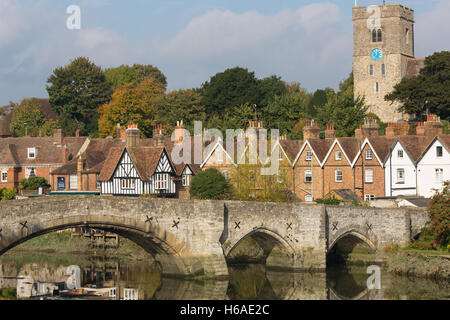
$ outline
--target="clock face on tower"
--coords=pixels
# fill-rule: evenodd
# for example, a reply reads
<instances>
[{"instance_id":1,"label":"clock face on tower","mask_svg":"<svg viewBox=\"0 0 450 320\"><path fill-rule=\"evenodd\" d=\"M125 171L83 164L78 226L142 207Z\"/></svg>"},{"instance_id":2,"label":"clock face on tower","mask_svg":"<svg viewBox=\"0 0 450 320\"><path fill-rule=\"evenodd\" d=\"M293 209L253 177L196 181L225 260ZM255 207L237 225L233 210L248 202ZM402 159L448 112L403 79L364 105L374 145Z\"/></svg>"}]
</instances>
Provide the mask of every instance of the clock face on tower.
<instances>
[{"instance_id":1,"label":"clock face on tower","mask_svg":"<svg viewBox=\"0 0 450 320\"><path fill-rule=\"evenodd\" d=\"M374 61L380 61L383 57L383 53L381 49L373 49L370 55L371 59Z\"/></svg>"}]
</instances>

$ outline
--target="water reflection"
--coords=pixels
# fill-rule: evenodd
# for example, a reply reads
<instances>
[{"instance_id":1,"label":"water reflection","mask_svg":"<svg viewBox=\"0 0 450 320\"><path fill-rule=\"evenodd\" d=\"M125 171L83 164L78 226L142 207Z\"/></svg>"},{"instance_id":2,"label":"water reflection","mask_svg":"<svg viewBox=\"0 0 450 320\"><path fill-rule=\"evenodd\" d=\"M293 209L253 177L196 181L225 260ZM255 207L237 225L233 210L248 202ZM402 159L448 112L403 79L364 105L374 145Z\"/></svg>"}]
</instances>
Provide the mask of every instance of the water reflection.
<instances>
[{"instance_id":1,"label":"water reflection","mask_svg":"<svg viewBox=\"0 0 450 320\"><path fill-rule=\"evenodd\" d=\"M258 264L234 265L229 267L230 275L229 280L223 281L204 280L192 281L162 277L158 265L153 263L123 261L119 258L113 259L94 257L81 258L77 257L66 257L63 264L50 257L46 263L42 258L37 262L31 261L25 257L0 259L0 299L109 299L122 300L126 299L155 300L202 300L206 299L223 300L266 300L345 299L439 299L448 298L449 287L448 283L437 283L426 280L417 280L394 276L382 271L381 290L368 290L366 285L368 276L365 266L334 267L326 273L305 273L277 272L266 269L264 265ZM80 278L77 285L77 274Z\"/></svg>"}]
</instances>

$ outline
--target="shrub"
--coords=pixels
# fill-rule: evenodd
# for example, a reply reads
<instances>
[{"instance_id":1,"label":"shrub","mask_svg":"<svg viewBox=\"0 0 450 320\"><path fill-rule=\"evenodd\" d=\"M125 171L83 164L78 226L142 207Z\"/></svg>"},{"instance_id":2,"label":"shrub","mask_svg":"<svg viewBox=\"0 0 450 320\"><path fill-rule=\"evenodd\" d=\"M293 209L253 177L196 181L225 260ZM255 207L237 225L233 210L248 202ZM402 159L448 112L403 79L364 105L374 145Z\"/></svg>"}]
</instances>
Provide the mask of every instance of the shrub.
<instances>
[{"instance_id":1,"label":"shrub","mask_svg":"<svg viewBox=\"0 0 450 320\"><path fill-rule=\"evenodd\" d=\"M439 245L445 247L450 243L450 181L446 181L444 184L444 189L440 192L436 193L431 202L428 209L431 215L430 219L431 219L430 223L428 227L429 232L434 236L435 243L434 246Z\"/></svg>"},{"instance_id":2,"label":"shrub","mask_svg":"<svg viewBox=\"0 0 450 320\"><path fill-rule=\"evenodd\" d=\"M332 205L339 205L339 204L344 201L337 199L333 194L332 196L325 199L316 199L315 202L319 204Z\"/></svg>"},{"instance_id":3,"label":"shrub","mask_svg":"<svg viewBox=\"0 0 450 320\"><path fill-rule=\"evenodd\" d=\"M209 199L218 200L227 199L231 194L232 186L227 180L217 169L213 168L209 168L209 169L199 172L198 175L194 176L192 180L190 190L190 194L193 198L204 199Z\"/></svg>"},{"instance_id":4,"label":"shrub","mask_svg":"<svg viewBox=\"0 0 450 320\"><path fill-rule=\"evenodd\" d=\"M1 199L2 201L7 200L12 200L14 199L17 194L18 196L18 190L14 188L7 189L5 188L3 189L1 189Z\"/></svg>"},{"instance_id":5,"label":"shrub","mask_svg":"<svg viewBox=\"0 0 450 320\"><path fill-rule=\"evenodd\" d=\"M50 187L50 186L47 181L44 177L40 177L34 176L27 179L23 179L19 182L23 190L38 190L41 186L44 190L46 189Z\"/></svg>"}]
</instances>

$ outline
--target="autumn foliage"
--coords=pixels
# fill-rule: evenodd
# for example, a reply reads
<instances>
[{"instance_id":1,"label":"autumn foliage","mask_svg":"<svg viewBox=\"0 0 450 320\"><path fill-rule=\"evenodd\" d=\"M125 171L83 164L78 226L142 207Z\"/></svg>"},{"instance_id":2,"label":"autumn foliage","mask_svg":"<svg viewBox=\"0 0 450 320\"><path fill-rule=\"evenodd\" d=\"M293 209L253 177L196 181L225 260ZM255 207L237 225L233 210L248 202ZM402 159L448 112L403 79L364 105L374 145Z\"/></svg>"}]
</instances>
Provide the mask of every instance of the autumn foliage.
<instances>
[{"instance_id":1,"label":"autumn foliage","mask_svg":"<svg viewBox=\"0 0 450 320\"><path fill-rule=\"evenodd\" d=\"M433 245L445 246L450 243L450 181L445 182L443 191L438 193L432 198L432 201L429 207L429 211L431 215L431 220L428 228L430 233L434 235L436 243Z\"/></svg>"},{"instance_id":2,"label":"autumn foliage","mask_svg":"<svg viewBox=\"0 0 450 320\"><path fill-rule=\"evenodd\" d=\"M155 102L163 96L165 91L165 86L154 78L150 78L144 80L138 84L127 83L117 88L112 95L112 99L109 103L104 105L99 108L99 133L100 137L115 136L115 129L117 125L126 126L130 124L137 124L143 134L147 137L151 137L155 116Z\"/></svg>"}]
</instances>

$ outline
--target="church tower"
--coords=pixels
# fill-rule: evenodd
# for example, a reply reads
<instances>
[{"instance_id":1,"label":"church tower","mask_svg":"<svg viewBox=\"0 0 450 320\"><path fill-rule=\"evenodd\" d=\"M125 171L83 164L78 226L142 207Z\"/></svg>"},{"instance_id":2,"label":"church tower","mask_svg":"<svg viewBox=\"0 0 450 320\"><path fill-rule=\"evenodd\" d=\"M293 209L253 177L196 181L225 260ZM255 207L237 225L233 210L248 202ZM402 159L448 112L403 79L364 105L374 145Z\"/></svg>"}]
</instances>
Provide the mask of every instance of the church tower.
<instances>
[{"instance_id":1,"label":"church tower","mask_svg":"<svg viewBox=\"0 0 450 320\"><path fill-rule=\"evenodd\" d=\"M399 113L397 110L399 103L392 103L384 100L385 95L391 93L394 86L402 80L406 73L408 59L414 58L414 11L402 5L397 4L393 5L379 5L367 7L353 7L354 43L353 65L355 97L364 95L366 104L370 107L368 111L376 114L384 122L394 122L408 119L408 115Z\"/></svg>"}]
</instances>

